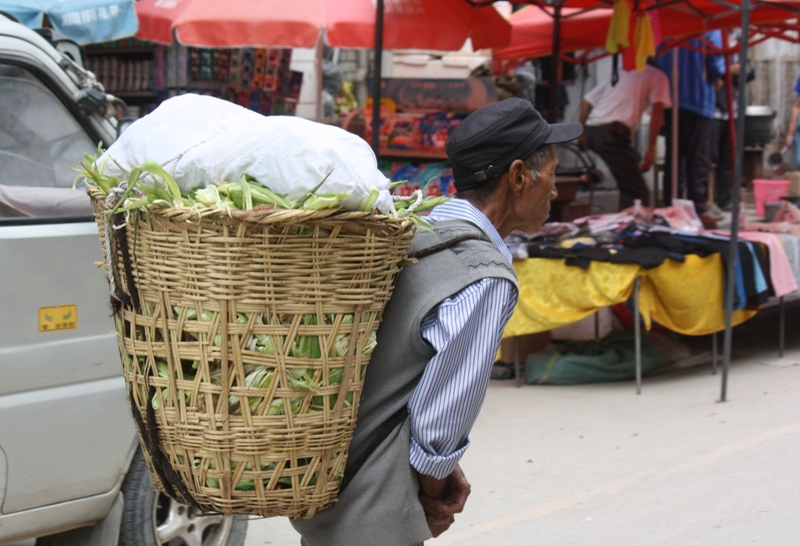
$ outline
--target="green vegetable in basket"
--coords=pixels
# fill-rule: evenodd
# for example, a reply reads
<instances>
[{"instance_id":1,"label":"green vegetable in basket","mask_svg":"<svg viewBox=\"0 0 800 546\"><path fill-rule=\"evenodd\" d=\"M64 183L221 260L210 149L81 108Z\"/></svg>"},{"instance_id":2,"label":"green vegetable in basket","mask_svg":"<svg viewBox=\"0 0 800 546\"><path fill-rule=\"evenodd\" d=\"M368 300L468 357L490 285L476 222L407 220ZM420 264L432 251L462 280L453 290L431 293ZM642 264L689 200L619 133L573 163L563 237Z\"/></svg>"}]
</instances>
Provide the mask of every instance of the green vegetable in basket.
<instances>
[{"instance_id":1,"label":"green vegetable in basket","mask_svg":"<svg viewBox=\"0 0 800 546\"><path fill-rule=\"evenodd\" d=\"M365 199L361 202L357 210L363 212L370 212L374 208L380 193L376 187L372 186L369 193Z\"/></svg>"},{"instance_id":2,"label":"green vegetable in basket","mask_svg":"<svg viewBox=\"0 0 800 546\"><path fill-rule=\"evenodd\" d=\"M314 373L313 370L300 369L294 368L290 368L286 370L290 388L315 392L319 389L319 385L313 378Z\"/></svg>"},{"instance_id":3,"label":"green vegetable in basket","mask_svg":"<svg viewBox=\"0 0 800 546\"><path fill-rule=\"evenodd\" d=\"M349 195L345 193L329 193L327 194L322 194L314 195L307 200L303 205L302 208L308 210L320 210L337 208L342 200L346 198Z\"/></svg>"},{"instance_id":4,"label":"green vegetable in basket","mask_svg":"<svg viewBox=\"0 0 800 546\"><path fill-rule=\"evenodd\" d=\"M255 182L255 179L248 175L243 175L239 181L234 183L224 183L220 184L219 189L220 193L228 197L234 204L238 208L242 210L248 210L245 206L245 200L248 193L251 206L268 205L283 209L290 209L293 203L289 201L282 195L276 193L262 185Z\"/></svg>"}]
</instances>

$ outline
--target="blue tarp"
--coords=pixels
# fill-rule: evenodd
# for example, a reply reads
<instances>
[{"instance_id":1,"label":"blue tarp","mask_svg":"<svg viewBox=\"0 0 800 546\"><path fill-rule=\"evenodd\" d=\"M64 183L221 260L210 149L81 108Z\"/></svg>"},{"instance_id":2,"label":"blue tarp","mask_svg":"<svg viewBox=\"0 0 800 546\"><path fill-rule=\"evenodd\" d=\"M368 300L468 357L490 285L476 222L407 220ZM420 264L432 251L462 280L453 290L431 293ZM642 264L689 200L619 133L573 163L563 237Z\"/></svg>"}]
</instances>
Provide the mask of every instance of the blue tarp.
<instances>
[{"instance_id":1,"label":"blue tarp","mask_svg":"<svg viewBox=\"0 0 800 546\"><path fill-rule=\"evenodd\" d=\"M46 15L52 27L62 34L80 44L84 44L111 41L135 35L138 30L138 23L133 0L0 0L0 10L9 13L31 28L38 28L42 26L44 16Z\"/></svg>"}]
</instances>

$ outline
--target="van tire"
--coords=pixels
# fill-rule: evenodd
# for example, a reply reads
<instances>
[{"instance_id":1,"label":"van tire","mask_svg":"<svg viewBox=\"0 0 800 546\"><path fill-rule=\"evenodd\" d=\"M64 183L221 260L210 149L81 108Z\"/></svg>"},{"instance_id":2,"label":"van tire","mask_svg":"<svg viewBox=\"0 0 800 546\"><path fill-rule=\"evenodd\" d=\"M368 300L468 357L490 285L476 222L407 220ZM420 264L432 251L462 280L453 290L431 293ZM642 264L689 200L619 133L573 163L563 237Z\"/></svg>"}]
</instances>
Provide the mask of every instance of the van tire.
<instances>
[{"instance_id":1,"label":"van tire","mask_svg":"<svg viewBox=\"0 0 800 546\"><path fill-rule=\"evenodd\" d=\"M248 522L244 516L200 515L197 510L177 502L162 494L155 491L143 454L139 448L134 456L129 470L122 487L124 502L124 508L120 530L119 546L243 546ZM169 516L173 524L168 528L165 524Z\"/></svg>"}]
</instances>

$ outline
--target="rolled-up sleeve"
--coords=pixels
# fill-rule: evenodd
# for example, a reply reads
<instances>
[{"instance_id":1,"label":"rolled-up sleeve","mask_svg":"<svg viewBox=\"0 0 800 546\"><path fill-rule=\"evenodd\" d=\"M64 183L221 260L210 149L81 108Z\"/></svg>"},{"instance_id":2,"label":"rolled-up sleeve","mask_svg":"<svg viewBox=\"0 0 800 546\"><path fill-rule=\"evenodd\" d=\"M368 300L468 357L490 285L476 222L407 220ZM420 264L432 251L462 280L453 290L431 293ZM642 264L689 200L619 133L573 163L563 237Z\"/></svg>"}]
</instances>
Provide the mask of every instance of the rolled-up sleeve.
<instances>
[{"instance_id":1,"label":"rolled-up sleeve","mask_svg":"<svg viewBox=\"0 0 800 546\"><path fill-rule=\"evenodd\" d=\"M444 478L452 472L469 445L468 436L484 401L491 370L505 325L513 312L517 297L516 288L508 280L497 278L486 278L467 287L453 296L443 301L424 318L421 328L421 336L435 348L436 354L427 365L422 377L408 404L411 423L410 463L418 472L439 479Z\"/></svg>"}]
</instances>

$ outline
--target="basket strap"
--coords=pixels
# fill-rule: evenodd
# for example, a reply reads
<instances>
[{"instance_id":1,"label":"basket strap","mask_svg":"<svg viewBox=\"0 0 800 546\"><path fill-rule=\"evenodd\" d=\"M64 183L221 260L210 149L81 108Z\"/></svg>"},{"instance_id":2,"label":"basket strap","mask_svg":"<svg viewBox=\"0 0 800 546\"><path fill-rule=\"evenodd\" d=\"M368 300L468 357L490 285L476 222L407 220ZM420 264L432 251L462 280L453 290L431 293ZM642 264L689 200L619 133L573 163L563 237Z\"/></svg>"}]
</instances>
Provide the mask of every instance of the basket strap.
<instances>
[{"instance_id":1,"label":"basket strap","mask_svg":"<svg viewBox=\"0 0 800 546\"><path fill-rule=\"evenodd\" d=\"M117 283L115 293L115 297L124 304L134 309L137 313L141 314L141 305L139 299L138 291L133 276L133 267L131 261L131 255L128 243L127 233L126 229L111 230L115 233L114 240L115 246L119 249L122 259L126 285L130 294L124 293ZM115 221L121 221L123 214L118 212L115 216ZM112 268L113 273L116 277L116 268Z\"/></svg>"},{"instance_id":2,"label":"basket strap","mask_svg":"<svg viewBox=\"0 0 800 546\"><path fill-rule=\"evenodd\" d=\"M182 479L174 470L168 459L160 447L158 436L158 427L155 416L155 411L151 403L147 402L146 419L145 423L138 409L131 399L134 417L144 432L142 436L146 443L153 469L158 476L167 494L171 497L196 508L203 510L188 490ZM156 387L151 385L149 390L148 401L156 394Z\"/></svg>"},{"instance_id":3,"label":"basket strap","mask_svg":"<svg viewBox=\"0 0 800 546\"><path fill-rule=\"evenodd\" d=\"M371 441L367 444L365 448L354 461L350 470L343 476L339 490L339 495L343 492L375 449L381 444L398 425L404 421L408 415L407 405L404 405L380 426L373 435Z\"/></svg>"},{"instance_id":4,"label":"basket strap","mask_svg":"<svg viewBox=\"0 0 800 546\"><path fill-rule=\"evenodd\" d=\"M463 233L465 234L458 235L442 242L420 250L408 256L410 258L415 259L419 259L453 247L468 240L474 240L488 242L492 242L487 236L474 233Z\"/></svg>"}]
</instances>

